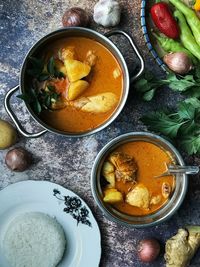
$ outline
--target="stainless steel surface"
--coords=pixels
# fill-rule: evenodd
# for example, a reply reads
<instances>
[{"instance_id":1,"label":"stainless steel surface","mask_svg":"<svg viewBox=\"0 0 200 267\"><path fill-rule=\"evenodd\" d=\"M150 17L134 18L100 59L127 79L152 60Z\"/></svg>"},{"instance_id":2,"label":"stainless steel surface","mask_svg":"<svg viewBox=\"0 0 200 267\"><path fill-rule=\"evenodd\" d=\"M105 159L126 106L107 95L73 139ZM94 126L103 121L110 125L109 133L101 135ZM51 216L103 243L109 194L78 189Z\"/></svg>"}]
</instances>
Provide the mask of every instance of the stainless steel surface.
<instances>
[{"instance_id":1,"label":"stainless steel surface","mask_svg":"<svg viewBox=\"0 0 200 267\"><path fill-rule=\"evenodd\" d=\"M129 42L135 53L139 59L140 63L140 67L138 71L134 76L130 78L130 82L132 83L134 81L143 73L145 65L144 60L139 50L131 37L125 32L121 30L112 30L108 32L104 35L107 37L109 37L113 35L118 35L118 34L122 35L127 38Z\"/></svg>"},{"instance_id":2,"label":"stainless steel surface","mask_svg":"<svg viewBox=\"0 0 200 267\"><path fill-rule=\"evenodd\" d=\"M167 171L157 176L154 176L154 178L159 178L170 175L171 174L181 174L194 175L199 173L199 166L186 166L172 165L168 165L167 166L166 165Z\"/></svg>"},{"instance_id":3,"label":"stainless steel surface","mask_svg":"<svg viewBox=\"0 0 200 267\"><path fill-rule=\"evenodd\" d=\"M175 179L176 186L172 195L169 201L160 209L156 212L146 216L130 216L122 213L111 207L111 205L108 205L103 202L103 194L100 183L100 176L101 170L103 163L108 155L119 146L123 144L128 142L139 141L143 141L150 142L160 147L168 152L172 156L175 163L181 166L184 166L184 162L181 156L174 146L166 140L157 135L152 134L147 132L132 132L120 136L114 139L104 146L97 156L94 163L91 174L91 183L92 193L95 200L97 204L102 211L109 219L113 221L121 224L127 226L135 228L142 228L159 224L167 220L175 213L182 203L186 193L188 185L188 178L186 174L176 174Z\"/></svg>"},{"instance_id":4,"label":"stainless steel surface","mask_svg":"<svg viewBox=\"0 0 200 267\"><path fill-rule=\"evenodd\" d=\"M33 55L35 55L43 49L43 47L47 45L55 40L69 36L81 36L93 39L97 41L106 47L117 59L121 67L123 74L123 90L121 99L119 104L115 111L109 119L104 123L98 127L85 132L76 133L61 131L51 127L42 121L32 110L29 104L26 102L26 107L32 116L45 130L40 133L36 134L31 134L25 131L21 125L14 112L10 108L10 97L15 90L11 89L7 94L5 100L5 106L8 113L13 120L22 135L26 137L37 137L45 133L47 130L51 132L70 137L81 137L96 133L97 132L102 130L112 123L115 120L122 110L126 102L128 96L130 83L128 68L123 56L119 50L108 38L101 34L93 30L84 28L76 27L69 27L60 29L49 34L40 39L30 50L26 56L23 63L21 70L20 77L20 85L19 85L21 93L24 93L26 90L26 83L27 85L26 76L26 70L28 62L28 58ZM144 62L138 50L132 40L130 36L126 33L122 31L111 31L113 32L107 33L107 37L113 34L123 34L128 39L132 46L135 52L139 58L141 63L140 71L131 79L134 80L140 76L144 69Z\"/></svg>"},{"instance_id":5,"label":"stainless steel surface","mask_svg":"<svg viewBox=\"0 0 200 267\"><path fill-rule=\"evenodd\" d=\"M19 90L19 85L16 86L8 91L6 95L5 94L4 103L5 109L15 124L16 127L20 133L24 136L28 138L35 138L39 137L48 131L46 130L42 130L41 132L35 133L30 133L25 130L22 126L17 117L10 106L10 100L12 96L15 92Z\"/></svg>"}]
</instances>

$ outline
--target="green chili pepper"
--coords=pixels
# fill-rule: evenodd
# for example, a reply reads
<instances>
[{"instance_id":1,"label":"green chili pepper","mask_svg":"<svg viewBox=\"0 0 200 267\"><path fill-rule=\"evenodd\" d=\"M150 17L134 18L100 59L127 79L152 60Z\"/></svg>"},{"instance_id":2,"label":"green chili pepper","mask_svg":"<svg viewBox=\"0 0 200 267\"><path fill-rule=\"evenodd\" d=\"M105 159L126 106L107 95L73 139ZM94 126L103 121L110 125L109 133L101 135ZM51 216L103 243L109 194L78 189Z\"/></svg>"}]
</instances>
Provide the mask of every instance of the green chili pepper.
<instances>
[{"instance_id":1,"label":"green chili pepper","mask_svg":"<svg viewBox=\"0 0 200 267\"><path fill-rule=\"evenodd\" d=\"M194 36L193 36L191 31L189 27L183 14L178 10L177 9L174 13L174 15L178 20L179 25L180 29L180 39L184 46L194 55L200 60L200 47L196 42Z\"/></svg>"},{"instance_id":2,"label":"green chili pepper","mask_svg":"<svg viewBox=\"0 0 200 267\"><path fill-rule=\"evenodd\" d=\"M169 0L177 9L183 13L186 18L187 21L192 31L198 45L199 44L200 46L200 21L198 17L195 12L182 2L183 1L177 0Z\"/></svg>"},{"instance_id":3,"label":"green chili pepper","mask_svg":"<svg viewBox=\"0 0 200 267\"><path fill-rule=\"evenodd\" d=\"M159 35L154 32L152 32L152 33L158 41L161 47L167 52L183 52L187 54L192 60L192 61L195 66L198 62L198 61L191 52L186 49L182 44L177 41L174 40L170 38L164 37Z\"/></svg>"}]
</instances>

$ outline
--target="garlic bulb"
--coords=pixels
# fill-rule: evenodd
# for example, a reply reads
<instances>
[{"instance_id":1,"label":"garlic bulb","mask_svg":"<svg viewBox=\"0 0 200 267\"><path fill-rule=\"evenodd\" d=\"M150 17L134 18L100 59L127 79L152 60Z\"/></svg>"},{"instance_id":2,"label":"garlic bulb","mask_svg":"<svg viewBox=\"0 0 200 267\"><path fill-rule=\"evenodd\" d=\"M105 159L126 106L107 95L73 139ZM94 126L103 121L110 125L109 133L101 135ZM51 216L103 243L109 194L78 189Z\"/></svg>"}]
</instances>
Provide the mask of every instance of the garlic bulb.
<instances>
[{"instance_id":1,"label":"garlic bulb","mask_svg":"<svg viewBox=\"0 0 200 267\"><path fill-rule=\"evenodd\" d=\"M95 22L105 27L115 26L119 24L120 20L121 13L121 9L119 4L118 1L114 0L100 0L99 3L98 1L94 7L94 12L93 17Z\"/></svg>"}]
</instances>

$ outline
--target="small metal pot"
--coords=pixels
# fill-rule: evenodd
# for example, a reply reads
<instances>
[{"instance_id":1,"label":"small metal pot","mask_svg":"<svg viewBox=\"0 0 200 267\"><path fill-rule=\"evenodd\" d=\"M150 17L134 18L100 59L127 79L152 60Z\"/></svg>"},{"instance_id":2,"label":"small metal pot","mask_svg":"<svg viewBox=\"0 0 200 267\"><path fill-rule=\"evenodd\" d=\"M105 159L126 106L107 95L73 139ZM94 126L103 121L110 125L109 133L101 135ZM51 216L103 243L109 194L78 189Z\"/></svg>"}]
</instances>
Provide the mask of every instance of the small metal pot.
<instances>
[{"instance_id":1,"label":"small metal pot","mask_svg":"<svg viewBox=\"0 0 200 267\"><path fill-rule=\"evenodd\" d=\"M109 32L104 35L90 29L83 28L77 27L69 27L60 29L49 34L40 39L30 50L26 56L22 65L20 76L19 85L13 88L6 94L4 103L6 110L15 124L18 130L23 136L28 137L38 137L47 132L48 131L66 136L73 137L79 137L84 136L95 133L103 129L113 122L119 114L123 108L126 102L128 95L130 83L141 75L144 69L144 61L141 55L133 41L130 36L126 33L120 30L114 30ZM24 129L13 111L10 106L10 99L13 94L20 89L21 94L25 92L26 82L26 73L27 65L29 57L36 54L41 51L42 51L43 47L61 38L67 37L69 36L78 36L90 38L95 40L100 43L108 49L115 57L118 61L121 67L123 74L123 90L121 100L117 108L111 117L104 123L98 127L94 129L90 130L86 132L76 133L61 131L51 127L42 121L32 110L29 104L25 104L29 112L36 121L45 129L38 133L29 133ZM135 76L130 79L128 70L127 65L121 53L117 47L107 38L113 35L119 35L117 34L123 35L128 41L139 59L140 63L140 68L138 72Z\"/></svg>"},{"instance_id":2,"label":"small metal pot","mask_svg":"<svg viewBox=\"0 0 200 267\"><path fill-rule=\"evenodd\" d=\"M92 193L95 200L97 204L102 211L107 217L109 219L120 224L130 227L137 228L143 228L159 224L169 219L178 209L182 203L186 193L188 185L188 179L187 175L183 174L179 174L175 176L176 182L175 189L170 199L167 204L166 204L157 211L149 215L143 216L134 216L128 215L116 210L110 205L106 204L103 200L103 194L100 182L101 176L101 170L104 162L108 155L113 151L119 146L125 143L136 141L144 141L152 143L162 148L166 151L170 153L176 163L181 166L184 166L184 162L181 156L174 146L170 143L164 139L157 135L152 134L147 132L132 132L120 136L114 139L104 146L97 156L94 163L91 174L91 183Z\"/></svg>"}]
</instances>

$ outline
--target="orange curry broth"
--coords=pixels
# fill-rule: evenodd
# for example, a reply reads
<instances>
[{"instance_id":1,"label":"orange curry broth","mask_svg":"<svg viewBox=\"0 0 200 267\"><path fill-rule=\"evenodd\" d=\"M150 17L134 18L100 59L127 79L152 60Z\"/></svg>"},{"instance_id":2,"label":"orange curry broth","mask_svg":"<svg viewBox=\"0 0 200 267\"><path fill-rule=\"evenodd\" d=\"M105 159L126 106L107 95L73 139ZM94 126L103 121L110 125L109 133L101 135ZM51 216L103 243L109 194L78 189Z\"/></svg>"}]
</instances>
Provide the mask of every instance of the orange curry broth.
<instances>
[{"instance_id":1,"label":"orange curry broth","mask_svg":"<svg viewBox=\"0 0 200 267\"><path fill-rule=\"evenodd\" d=\"M159 147L151 143L143 141L136 141L134 142L126 143L116 149L116 150L127 154L134 157L138 167L137 176L137 184L141 183L148 188L149 192L152 197L158 195L158 194L162 196L162 187L163 182L168 182L173 189L175 185L175 180L173 176L168 176L160 178L153 177L159 175L166 171L166 164L175 162L170 154ZM116 209L117 209L124 213L131 215L146 215L154 212L164 205L166 198L162 197L161 202L156 205L150 205L150 209L147 210L132 206L126 203L119 203L114 205ZM123 193L127 194L130 187L134 187L131 182L124 183L121 181L116 181L116 188Z\"/></svg>"},{"instance_id":2,"label":"orange curry broth","mask_svg":"<svg viewBox=\"0 0 200 267\"><path fill-rule=\"evenodd\" d=\"M86 90L80 97L85 97L94 95L105 92L111 92L116 94L119 103L122 94L123 82L123 76L122 71L118 62L114 56L110 53L108 49L99 43L94 40L88 38L80 37L68 37L70 38L61 39L57 41L50 46L48 46L48 56L53 54L56 56L59 49L69 46L75 47L76 54L78 60L83 61L85 60L87 52L90 50L94 51L98 58L96 64L92 68L92 77L89 82L90 86ZM52 127L62 131L77 132L83 132L97 127L102 124L110 118L114 111L115 111L116 107L105 113L99 114L84 112L68 105L66 108L58 110L52 112L46 111L41 114L42 120ZM119 68L121 75L116 80L113 76L113 71L117 68Z\"/></svg>"}]
</instances>

